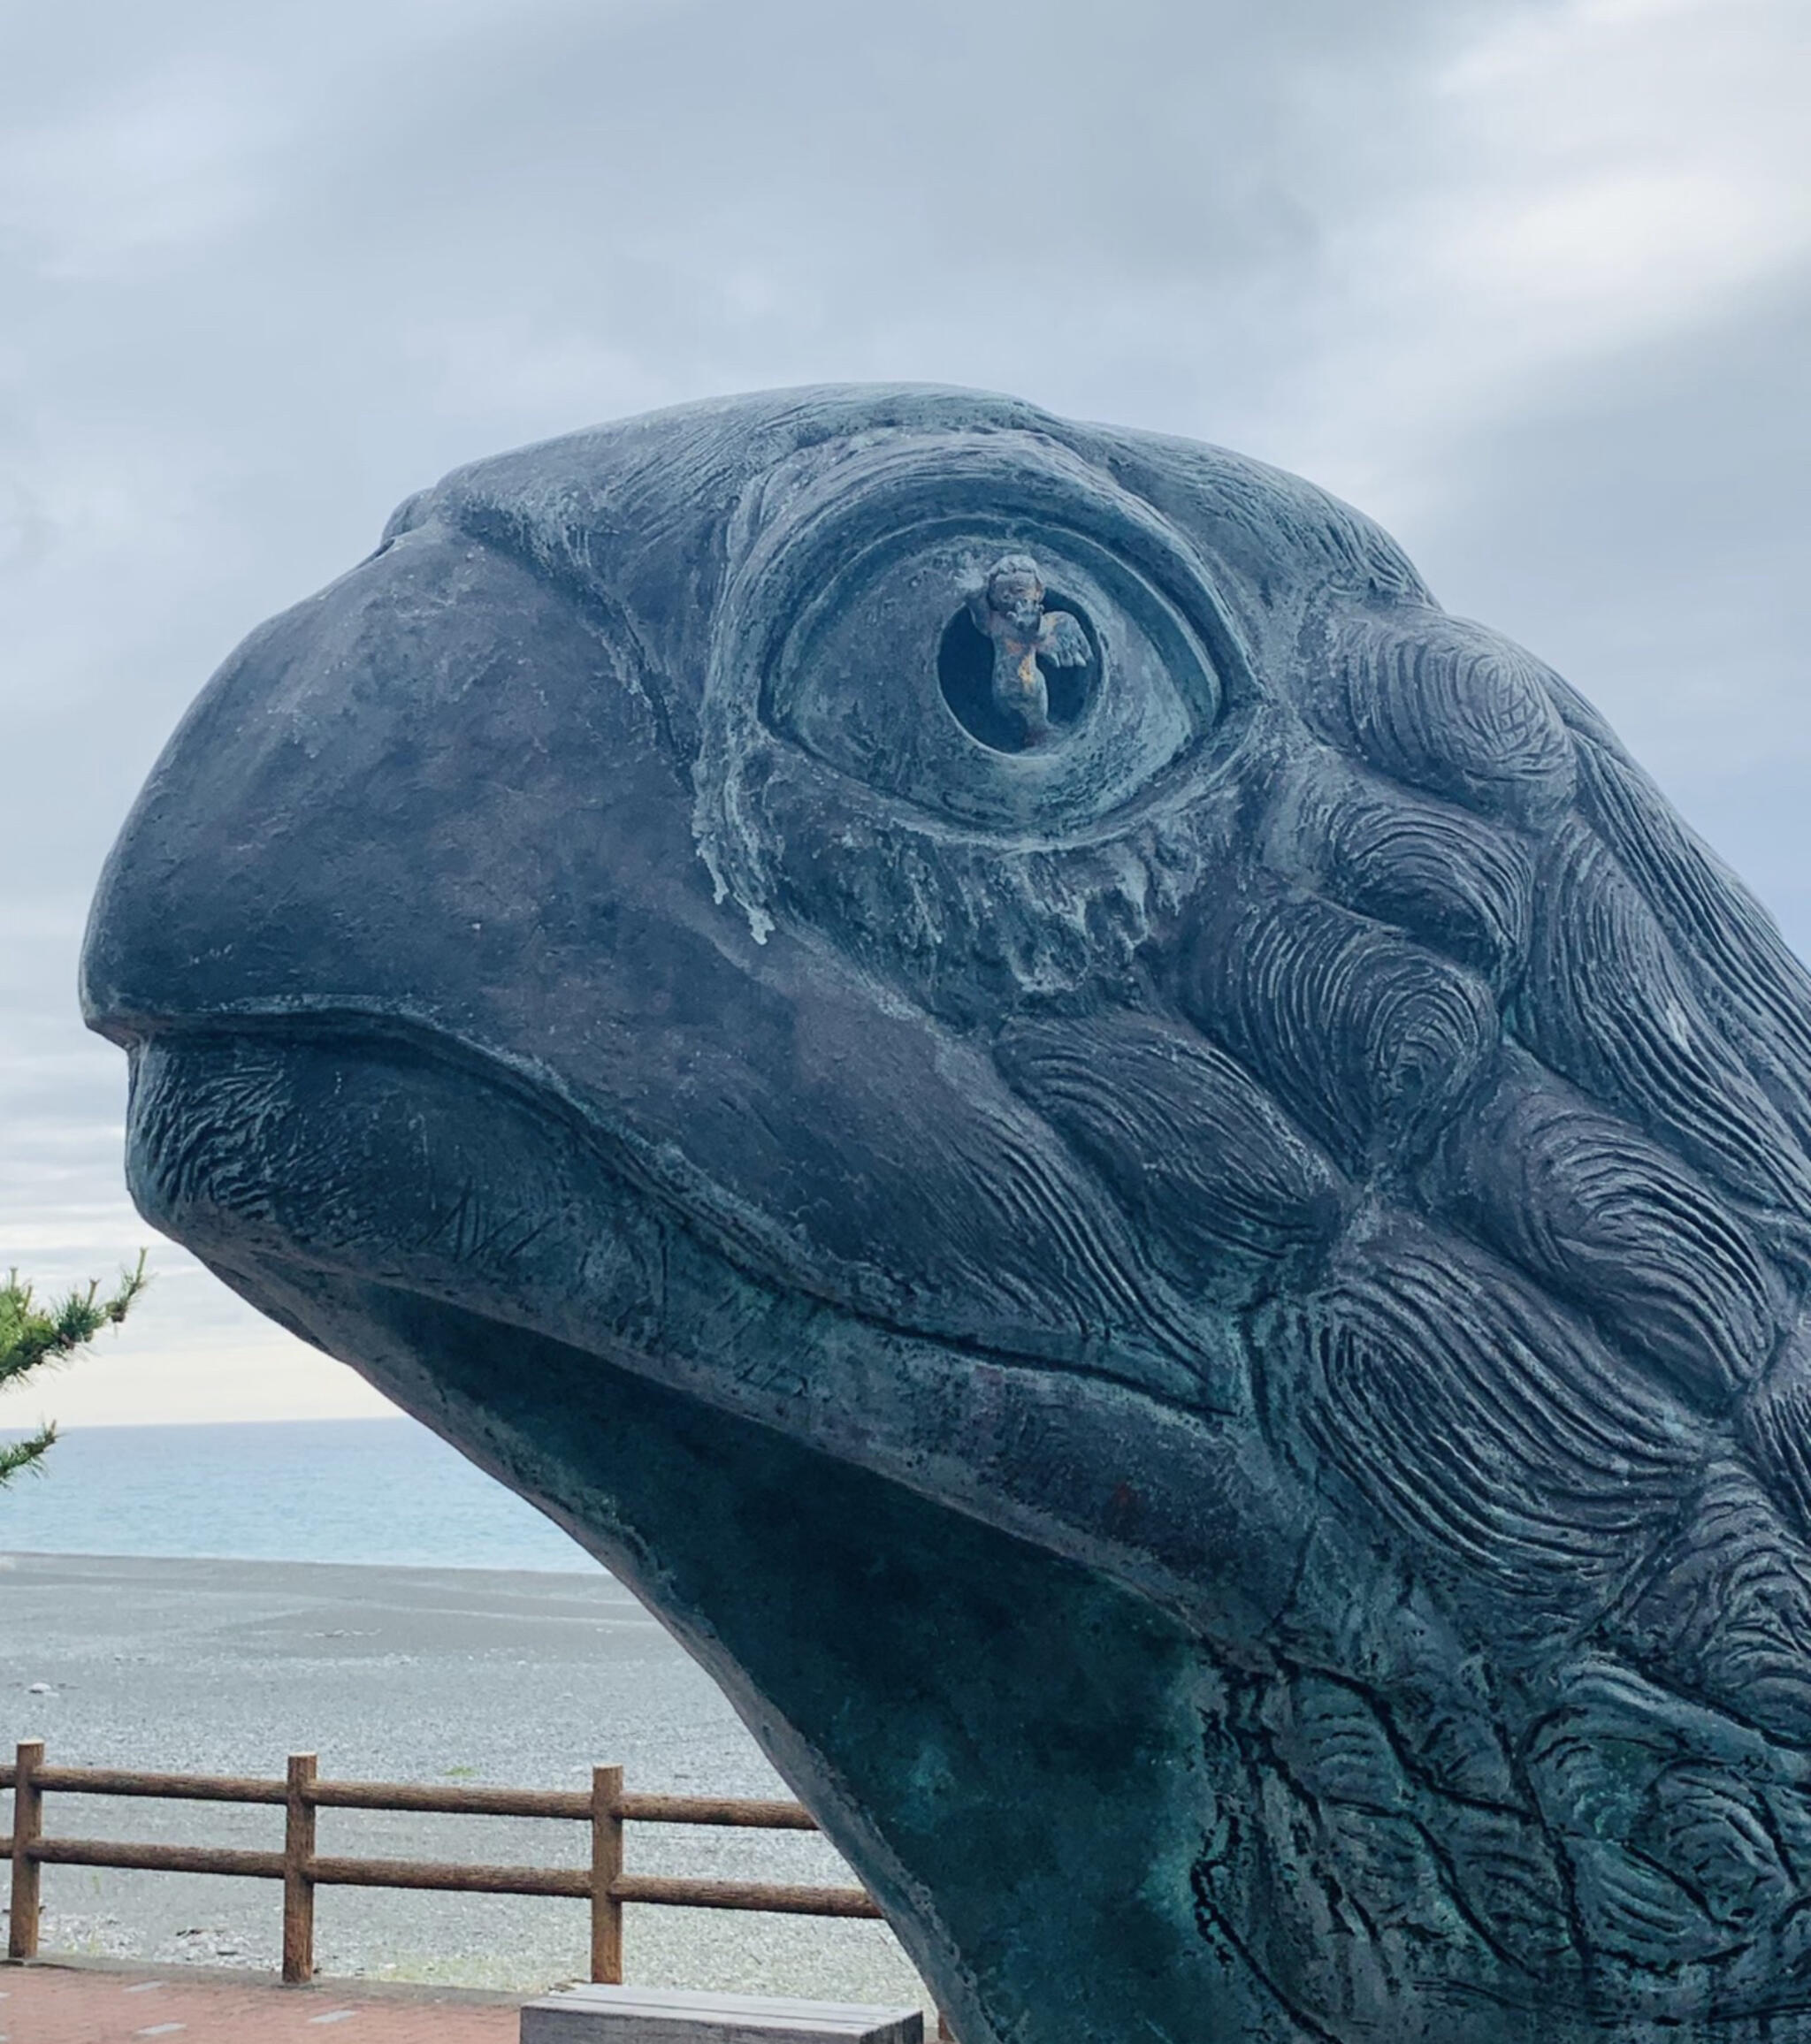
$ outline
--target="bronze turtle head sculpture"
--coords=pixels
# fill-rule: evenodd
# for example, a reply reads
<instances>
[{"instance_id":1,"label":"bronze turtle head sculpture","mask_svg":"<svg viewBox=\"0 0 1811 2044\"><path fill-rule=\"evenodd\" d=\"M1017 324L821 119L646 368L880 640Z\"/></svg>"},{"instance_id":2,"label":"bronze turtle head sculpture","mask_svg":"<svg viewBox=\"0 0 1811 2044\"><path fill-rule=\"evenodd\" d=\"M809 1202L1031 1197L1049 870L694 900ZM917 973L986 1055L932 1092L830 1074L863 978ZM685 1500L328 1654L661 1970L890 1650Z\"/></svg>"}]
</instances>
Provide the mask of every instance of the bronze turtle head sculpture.
<instances>
[{"instance_id":1,"label":"bronze turtle head sculpture","mask_svg":"<svg viewBox=\"0 0 1811 2044\"><path fill-rule=\"evenodd\" d=\"M1312 486L1226 452L955 391L885 387L773 393L637 418L465 468L402 507L369 560L248 640L189 713L127 823L98 895L84 971L88 1018L132 1056L129 1178L141 1209L266 1313L353 1365L601 1556L707 1664L881 1902L966 2040L1811 2040L1811 1367L1800 1320L1811 1262L1811 986L1772 927L1564 682L1512 643L1446 614L1383 531ZM1043 703L1015 721L998 698L1006 639L1018 685Z\"/></svg>"}]
</instances>

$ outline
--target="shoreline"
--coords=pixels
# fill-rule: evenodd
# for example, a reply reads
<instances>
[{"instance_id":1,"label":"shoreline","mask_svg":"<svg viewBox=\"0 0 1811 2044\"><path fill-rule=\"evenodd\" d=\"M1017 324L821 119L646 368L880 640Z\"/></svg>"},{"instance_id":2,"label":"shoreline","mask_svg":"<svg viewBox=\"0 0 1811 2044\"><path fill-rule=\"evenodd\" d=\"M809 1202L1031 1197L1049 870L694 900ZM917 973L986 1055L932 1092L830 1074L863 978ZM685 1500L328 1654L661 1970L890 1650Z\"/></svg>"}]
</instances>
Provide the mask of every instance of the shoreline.
<instances>
[{"instance_id":1,"label":"shoreline","mask_svg":"<svg viewBox=\"0 0 1811 2044\"><path fill-rule=\"evenodd\" d=\"M410 1577L485 1578L502 1585L514 1582L565 1587L574 1583L617 1583L601 1562L587 1569L500 1567L464 1563L429 1564L381 1560L365 1562L225 1554L152 1553L0 1545L0 1574L11 1573L17 1565L79 1563L113 1566L130 1570L142 1566L252 1570L338 1572L355 1576L375 1573Z\"/></svg>"},{"instance_id":2,"label":"shoreline","mask_svg":"<svg viewBox=\"0 0 1811 2044\"><path fill-rule=\"evenodd\" d=\"M762 1796L788 1794L721 1694L629 1592L607 1574L311 1561L85 1555L0 1550L0 1605L8 1645L0 1681L0 1747L42 1736L50 1764L279 1777L289 1751L317 1752L323 1773L337 1778L556 1788L587 1786L592 1763L622 1764L631 1789ZM570 1980L585 1964L585 1905L556 1900L324 1888L317 1895L317 1965L323 1975L523 1991ZM625 1921L626 1976L632 1982L868 2001L922 1999L916 1976L883 1925L630 1905ZM44 1869L44 1954L274 1968L280 1950L280 1891L268 1881L52 1866ZM321 1850L376 1857L455 1858L552 1865L583 1861L580 1827L557 1821L333 1811L321 1814ZM814 1834L721 1832L631 1825L628 1862L634 1871L842 1884L853 1879L826 1842ZM46 1821L52 1833L266 1848L280 1842L281 1811L271 1808L50 1795Z\"/></svg>"}]
</instances>

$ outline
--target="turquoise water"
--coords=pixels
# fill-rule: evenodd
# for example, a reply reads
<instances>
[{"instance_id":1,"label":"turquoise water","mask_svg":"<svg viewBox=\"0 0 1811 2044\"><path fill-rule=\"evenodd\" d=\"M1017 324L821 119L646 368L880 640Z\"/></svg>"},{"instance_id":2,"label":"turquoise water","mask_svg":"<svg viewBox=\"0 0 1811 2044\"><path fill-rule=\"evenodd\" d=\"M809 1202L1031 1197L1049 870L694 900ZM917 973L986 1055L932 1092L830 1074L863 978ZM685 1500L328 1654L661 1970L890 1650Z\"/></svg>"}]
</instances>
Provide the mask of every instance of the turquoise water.
<instances>
[{"instance_id":1,"label":"turquoise water","mask_svg":"<svg viewBox=\"0 0 1811 2044\"><path fill-rule=\"evenodd\" d=\"M36 1476L24 1476L0 1492L0 1551L218 1558L590 1572L600 1567L548 1521L411 1420L384 1419L73 1429L59 1438Z\"/></svg>"}]
</instances>

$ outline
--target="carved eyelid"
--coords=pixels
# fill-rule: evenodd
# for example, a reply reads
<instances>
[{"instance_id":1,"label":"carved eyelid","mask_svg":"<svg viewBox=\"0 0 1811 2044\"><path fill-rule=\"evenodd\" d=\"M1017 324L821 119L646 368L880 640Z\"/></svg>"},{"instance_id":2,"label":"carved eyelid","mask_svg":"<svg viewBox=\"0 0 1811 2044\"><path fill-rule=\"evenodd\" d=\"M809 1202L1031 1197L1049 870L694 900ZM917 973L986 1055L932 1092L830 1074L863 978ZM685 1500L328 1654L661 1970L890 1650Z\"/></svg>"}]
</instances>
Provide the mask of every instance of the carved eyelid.
<instances>
[{"instance_id":1,"label":"carved eyelid","mask_svg":"<svg viewBox=\"0 0 1811 2044\"><path fill-rule=\"evenodd\" d=\"M728 654L711 678L714 696L754 697L753 723L879 794L962 826L1057 835L1098 821L1136 797L1219 726L1229 691L1251 692L1251 665L1202 562L1156 512L1073 456L1024 435L950 446L950 464L930 463L921 439L838 466L831 484L787 493L768 484L737 534L739 565L726 601ZM1025 698L1015 705L1005 645L984 646L990 619L1006 631L1013 597L1003 585L999 614L978 600L1007 561L1043 583L1051 644L1017 654ZM952 678L951 637L982 640L965 657L1005 669L990 692L985 674Z\"/></svg>"}]
</instances>

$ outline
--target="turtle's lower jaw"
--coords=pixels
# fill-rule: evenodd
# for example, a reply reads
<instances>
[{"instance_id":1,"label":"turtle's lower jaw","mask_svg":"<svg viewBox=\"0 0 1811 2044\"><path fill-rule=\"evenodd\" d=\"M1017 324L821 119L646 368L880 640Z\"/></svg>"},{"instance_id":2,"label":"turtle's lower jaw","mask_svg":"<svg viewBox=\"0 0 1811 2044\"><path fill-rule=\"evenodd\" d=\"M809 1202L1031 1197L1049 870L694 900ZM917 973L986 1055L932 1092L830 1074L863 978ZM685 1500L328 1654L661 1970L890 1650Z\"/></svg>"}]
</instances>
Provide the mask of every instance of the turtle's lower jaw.
<instances>
[{"instance_id":1,"label":"turtle's lower jaw","mask_svg":"<svg viewBox=\"0 0 1811 2044\"><path fill-rule=\"evenodd\" d=\"M659 1345L666 1262L665 1228L621 1171L598 1168L600 1147L510 1092L507 1074L460 1071L449 1053L408 1040L357 1040L341 1028L276 1029L265 1025L245 1033L188 1032L155 1037L135 1051L128 1140L129 1186L145 1217L216 1264L249 1271L271 1261L472 1303L489 1317L595 1347L646 1348Z\"/></svg>"},{"instance_id":2,"label":"turtle's lower jaw","mask_svg":"<svg viewBox=\"0 0 1811 2044\"><path fill-rule=\"evenodd\" d=\"M150 1035L135 1048L128 1141L128 1182L143 1215L302 1336L354 1362L401 1403L412 1404L410 1383L385 1381L386 1340L358 1330L360 1296L430 1300L517 1334L646 1379L906 1485L924 1497L1105 1571L1188 1615L1237 1651L1258 1640L1284 1593L1298 1541L1253 1542L1252 1524L1275 1522L1282 1504L1247 1438L1215 1413L1154 1398L1110 1377L1014 1352L1010 1329L963 1343L869 1316L776 1270L756 1227L727 1239L734 1217L701 1186L687 1201L660 1165L505 1064L431 1033L345 1016L248 1018ZM309 1297L332 1302L317 1323Z\"/></svg>"}]
</instances>

